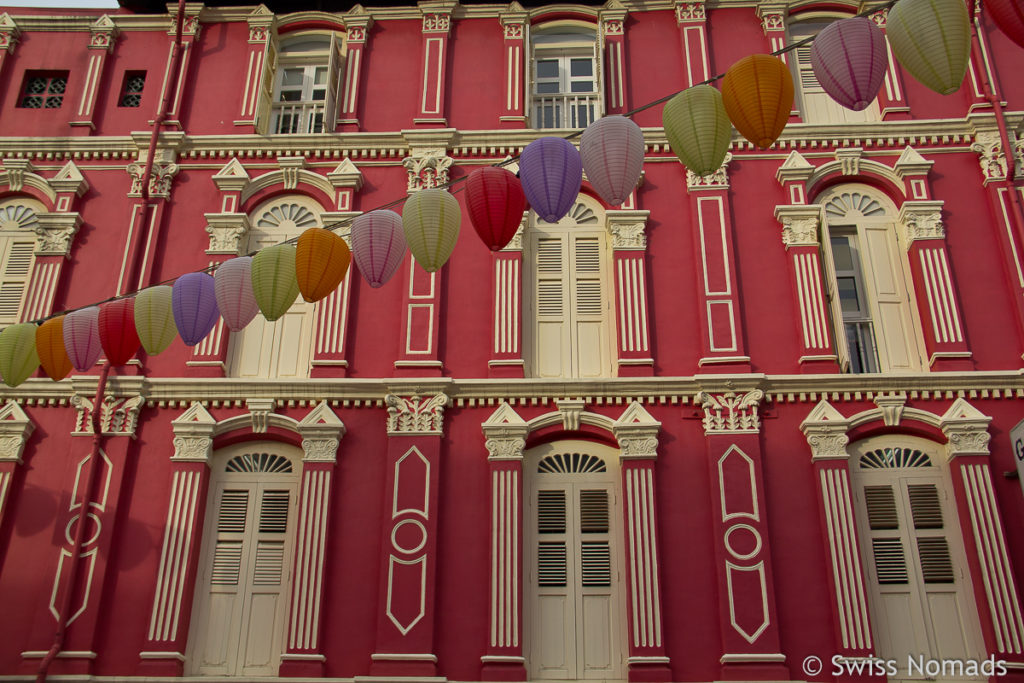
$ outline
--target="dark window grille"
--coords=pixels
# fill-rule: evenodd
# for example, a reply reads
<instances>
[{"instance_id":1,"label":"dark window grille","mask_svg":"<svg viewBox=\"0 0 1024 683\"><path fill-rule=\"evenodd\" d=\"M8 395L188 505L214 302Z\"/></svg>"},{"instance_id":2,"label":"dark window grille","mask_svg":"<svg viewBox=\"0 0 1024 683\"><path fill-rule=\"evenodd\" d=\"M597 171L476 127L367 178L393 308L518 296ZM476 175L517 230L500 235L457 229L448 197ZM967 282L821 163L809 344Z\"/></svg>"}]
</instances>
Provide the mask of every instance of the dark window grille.
<instances>
[{"instance_id":1,"label":"dark window grille","mask_svg":"<svg viewBox=\"0 0 1024 683\"><path fill-rule=\"evenodd\" d=\"M145 84L146 72L130 72L125 73L121 91L121 95L118 106L123 107L136 108L140 107Z\"/></svg>"},{"instance_id":2,"label":"dark window grille","mask_svg":"<svg viewBox=\"0 0 1024 683\"><path fill-rule=\"evenodd\" d=\"M68 72L47 72L27 71L25 77L24 84L18 106L22 108L44 109L56 109L62 106L64 94L67 87Z\"/></svg>"}]
</instances>

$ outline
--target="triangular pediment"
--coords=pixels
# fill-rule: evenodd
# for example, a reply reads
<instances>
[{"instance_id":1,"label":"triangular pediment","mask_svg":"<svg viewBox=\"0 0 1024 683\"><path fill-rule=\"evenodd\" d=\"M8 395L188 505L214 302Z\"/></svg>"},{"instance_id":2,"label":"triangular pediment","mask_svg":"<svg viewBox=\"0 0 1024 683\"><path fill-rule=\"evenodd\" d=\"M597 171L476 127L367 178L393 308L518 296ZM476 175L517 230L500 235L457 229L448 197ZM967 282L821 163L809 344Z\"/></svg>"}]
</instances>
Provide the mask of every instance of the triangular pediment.
<instances>
[{"instance_id":1,"label":"triangular pediment","mask_svg":"<svg viewBox=\"0 0 1024 683\"><path fill-rule=\"evenodd\" d=\"M913 164L928 163L928 161L911 146L907 146L899 158L896 163L897 165L904 164Z\"/></svg>"},{"instance_id":2,"label":"triangular pediment","mask_svg":"<svg viewBox=\"0 0 1024 683\"><path fill-rule=\"evenodd\" d=\"M526 426L526 422L507 402L503 402L498 408L482 425L485 430L490 427Z\"/></svg>"},{"instance_id":3,"label":"triangular pediment","mask_svg":"<svg viewBox=\"0 0 1024 683\"><path fill-rule=\"evenodd\" d=\"M108 15L105 14L90 25L93 30L111 30L116 29L116 25Z\"/></svg>"},{"instance_id":4,"label":"triangular pediment","mask_svg":"<svg viewBox=\"0 0 1024 683\"><path fill-rule=\"evenodd\" d=\"M9 400L0 410L0 422L21 423L29 423L31 420L19 405L14 400Z\"/></svg>"},{"instance_id":5,"label":"triangular pediment","mask_svg":"<svg viewBox=\"0 0 1024 683\"><path fill-rule=\"evenodd\" d=\"M326 426L342 427L343 423L333 410L329 406L326 401L322 401L315 407L299 422L299 426L321 425Z\"/></svg>"},{"instance_id":6,"label":"triangular pediment","mask_svg":"<svg viewBox=\"0 0 1024 683\"><path fill-rule=\"evenodd\" d=\"M239 178L249 180L251 179L239 160L234 157L212 177L215 178Z\"/></svg>"},{"instance_id":7,"label":"triangular pediment","mask_svg":"<svg viewBox=\"0 0 1024 683\"><path fill-rule=\"evenodd\" d=\"M181 415L172 421L172 425L194 424L201 425L215 425L217 422L201 403L197 402L193 402L191 406Z\"/></svg>"},{"instance_id":8,"label":"triangular pediment","mask_svg":"<svg viewBox=\"0 0 1024 683\"><path fill-rule=\"evenodd\" d=\"M979 421L989 421L993 418L982 413L964 399L958 397L943 415L941 419L942 423L954 422Z\"/></svg>"},{"instance_id":9,"label":"triangular pediment","mask_svg":"<svg viewBox=\"0 0 1024 683\"><path fill-rule=\"evenodd\" d=\"M352 161L350 158L346 157L330 174L361 174L361 172L358 168Z\"/></svg>"},{"instance_id":10,"label":"triangular pediment","mask_svg":"<svg viewBox=\"0 0 1024 683\"><path fill-rule=\"evenodd\" d=\"M812 410L801 424L801 428L812 425L823 425L834 424L838 426L844 426L848 424L848 419L844 417L841 413L826 400L822 399Z\"/></svg>"},{"instance_id":11,"label":"triangular pediment","mask_svg":"<svg viewBox=\"0 0 1024 683\"><path fill-rule=\"evenodd\" d=\"M0 31L4 31L17 30L18 28L14 21L7 12L3 12L5 13L0 14Z\"/></svg>"},{"instance_id":12,"label":"triangular pediment","mask_svg":"<svg viewBox=\"0 0 1024 683\"><path fill-rule=\"evenodd\" d=\"M249 13L249 16L273 16L273 14L266 5L260 4L253 11Z\"/></svg>"},{"instance_id":13,"label":"triangular pediment","mask_svg":"<svg viewBox=\"0 0 1024 683\"><path fill-rule=\"evenodd\" d=\"M77 166L73 161L68 161L53 178L53 180L83 181L84 177Z\"/></svg>"},{"instance_id":14,"label":"triangular pediment","mask_svg":"<svg viewBox=\"0 0 1024 683\"><path fill-rule=\"evenodd\" d=\"M637 401L632 401L613 426L617 428L635 426L660 427L661 423L653 418L647 410Z\"/></svg>"},{"instance_id":15,"label":"triangular pediment","mask_svg":"<svg viewBox=\"0 0 1024 683\"><path fill-rule=\"evenodd\" d=\"M804 156L794 149L787 157L780 167L782 169L814 169L813 165L808 162Z\"/></svg>"}]
</instances>

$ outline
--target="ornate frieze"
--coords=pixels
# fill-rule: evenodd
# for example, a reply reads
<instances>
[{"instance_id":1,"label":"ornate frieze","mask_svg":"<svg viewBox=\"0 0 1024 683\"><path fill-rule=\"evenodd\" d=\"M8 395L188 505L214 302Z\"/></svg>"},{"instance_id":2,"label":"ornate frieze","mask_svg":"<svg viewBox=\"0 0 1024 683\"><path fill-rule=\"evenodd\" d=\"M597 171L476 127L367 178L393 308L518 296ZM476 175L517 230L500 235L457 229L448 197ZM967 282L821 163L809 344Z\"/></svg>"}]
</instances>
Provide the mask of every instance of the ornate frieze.
<instances>
[{"instance_id":1,"label":"ornate frieze","mask_svg":"<svg viewBox=\"0 0 1024 683\"><path fill-rule=\"evenodd\" d=\"M695 2L676 2L675 7L676 23L693 22L702 22L706 20L706 15L705 6L703 1Z\"/></svg>"},{"instance_id":2,"label":"ornate frieze","mask_svg":"<svg viewBox=\"0 0 1024 683\"><path fill-rule=\"evenodd\" d=\"M37 236L35 252L36 256L70 256L71 244L82 223L81 215L77 213L42 213L37 215L37 224L34 230Z\"/></svg>"},{"instance_id":3,"label":"ornate frieze","mask_svg":"<svg viewBox=\"0 0 1024 683\"><path fill-rule=\"evenodd\" d=\"M180 169L175 162L163 164L155 163L150 174L149 183L149 197L154 198L167 198L170 194L172 181ZM145 170L145 163L137 162L128 165L126 169L131 178L131 187L128 194L129 197L140 197L142 193L142 176Z\"/></svg>"},{"instance_id":4,"label":"ornate frieze","mask_svg":"<svg viewBox=\"0 0 1024 683\"><path fill-rule=\"evenodd\" d=\"M389 435L428 434L439 435L443 433L443 426L444 408L450 404L450 397L443 393L438 393L432 397L423 399L416 396L405 398L391 394L385 395L385 403L387 407L387 430Z\"/></svg>"},{"instance_id":5,"label":"ornate frieze","mask_svg":"<svg viewBox=\"0 0 1024 683\"><path fill-rule=\"evenodd\" d=\"M1007 163L1003 148L1001 136L998 131L980 131L976 133L974 142L970 148L979 155L979 163L986 186L989 182L1006 180L1007 175Z\"/></svg>"},{"instance_id":6,"label":"ornate frieze","mask_svg":"<svg viewBox=\"0 0 1024 683\"><path fill-rule=\"evenodd\" d=\"M423 189L433 188L445 185L449 182L449 170L453 162L452 158L448 156L445 149L441 148L414 150L412 155L402 160L408 174L407 192L411 193Z\"/></svg>"},{"instance_id":7,"label":"ornate frieze","mask_svg":"<svg viewBox=\"0 0 1024 683\"><path fill-rule=\"evenodd\" d=\"M138 413L145 400L141 395L137 395L129 397L117 397L106 395L103 400L99 418L100 429L103 434L129 436L134 438L137 425ZM94 407L91 399L76 393L71 399L72 404L76 409L76 417L74 434L78 435L93 434L91 420Z\"/></svg>"},{"instance_id":8,"label":"ornate frieze","mask_svg":"<svg viewBox=\"0 0 1024 683\"><path fill-rule=\"evenodd\" d=\"M740 395L731 391L721 394L712 394L703 390L697 393L695 400L704 410L703 422L706 434L723 433L758 433L760 426L758 410L760 402L764 397L764 391L756 389Z\"/></svg>"}]
</instances>

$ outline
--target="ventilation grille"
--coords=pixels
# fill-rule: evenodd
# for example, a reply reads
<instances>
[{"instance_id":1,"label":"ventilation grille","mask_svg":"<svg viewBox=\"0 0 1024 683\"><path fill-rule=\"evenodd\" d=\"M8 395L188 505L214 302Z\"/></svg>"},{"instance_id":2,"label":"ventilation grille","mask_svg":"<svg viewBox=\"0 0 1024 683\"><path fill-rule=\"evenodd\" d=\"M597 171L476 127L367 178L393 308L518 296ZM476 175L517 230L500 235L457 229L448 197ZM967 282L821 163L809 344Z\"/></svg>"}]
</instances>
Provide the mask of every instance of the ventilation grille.
<instances>
[{"instance_id":1,"label":"ventilation grille","mask_svg":"<svg viewBox=\"0 0 1024 683\"><path fill-rule=\"evenodd\" d=\"M211 581L211 585L224 585L233 586L238 585L243 547L241 541L219 541L215 548Z\"/></svg>"},{"instance_id":2,"label":"ventilation grille","mask_svg":"<svg viewBox=\"0 0 1024 683\"><path fill-rule=\"evenodd\" d=\"M608 492L604 490L585 490L580 492L580 529L582 533L608 533L609 509L609 503Z\"/></svg>"},{"instance_id":3,"label":"ventilation grille","mask_svg":"<svg viewBox=\"0 0 1024 683\"><path fill-rule=\"evenodd\" d=\"M262 498L259 529L260 533L285 533L287 528L289 497L289 491L265 491Z\"/></svg>"},{"instance_id":4,"label":"ventilation grille","mask_svg":"<svg viewBox=\"0 0 1024 683\"><path fill-rule=\"evenodd\" d=\"M538 533L566 533L566 499L565 492L560 490L538 491Z\"/></svg>"},{"instance_id":5,"label":"ventilation grille","mask_svg":"<svg viewBox=\"0 0 1024 683\"><path fill-rule=\"evenodd\" d=\"M917 485L908 485L908 490L914 525L915 529L943 529L943 521L938 490L934 484L919 484Z\"/></svg>"},{"instance_id":6,"label":"ventilation grille","mask_svg":"<svg viewBox=\"0 0 1024 683\"><path fill-rule=\"evenodd\" d=\"M563 286L561 280L543 280L538 283L538 314L545 316L563 316Z\"/></svg>"},{"instance_id":7,"label":"ventilation grille","mask_svg":"<svg viewBox=\"0 0 1024 683\"><path fill-rule=\"evenodd\" d=\"M219 533L244 533L246 522L249 492L244 490L225 490L222 495L219 509L217 529Z\"/></svg>"},{"instance_id":8,"label":"ventilation grille","mask_svg":"<svg viewBox=\"0 0 1024 683\"><path fill-rule=\"evenodd\" d=\"M560 453L545 457L539 462L537 472L542 473L575 473L606 472L606 467L604 461L596 456L588 454L572 453Z\"/></svg>"},{"instance_id":9,"label":"ventilation grille","mask_svg":"<svg viewBox=\"0 0 1024 683\"><path fill-rule=\"evenodd\" d=\"M284 561L284 543L280 541L262 541L257 544L253 581L253 585L280 585L282 581Z\"/></svg>"},{"instance_id":10,"label":"ventilation grille","mask_svg":"<svg viewBox=\"0 0 1024 683\"><path fill-rule=\"evenodd\" d=\"M920 450L895 447L874 450L862 455L859 460L860 467L866 469L883 469L904 468L931 467L931 459Z\"/></svg>"},{"instance_id":11,"label":"ventilation grille","mask_svg":"<svg viewBox=\"0 0 1024 683\"><path fill-rule=\"evenodd\" d=\"M541 542L538 546L538 585L544 587L565 587L567 582L566 573L566 549L564 543Z\"/></svg>"},{"instance_id":12,"label":"ventilation grille","mask_svg":"<svg viewBox=\"0 0 1024 683\"><path fill-rule=\"evenodd\" d=\"M229 460L225 468L226 472L273 473L289 473L293 472L291 462L286 458L277 454L259 453L239 455Z\"/></svg>"},{"instance_id":13,"label":"ventilation grille","mask_svg":"<svg viewBox=\"0 0 1024 683\"><path fill-rule=\"evenodd\" d=\"M924 583L953 583L955 578L947 541L942 537L926 537L917 539L917 545Z\"/></svg>"},{"instance_id":14,"label":"ventilation grille","mask_svg":"<svg viewBox=\"0 0 1024 683\"><path fill-rule=\"evenodd\" d=\"M592 586L596 587L603 586L611 586L611 568L609 543L605 541L584 541L581 546L582 574L582 586Z\"/></svg>"},{"instance_id":15,"label":"ventilation grille","mask_svg":"<svg viewBox=\"0 0 1024 683\"><path fill-rule=\"evenodd\" d=\"M887 529L895 529L899 528L895 496L891 486L867 486L864 490L866 506L869 520L869 526L872 530Z\"/></svg>"},{"instance_id":16,"label":"ventilation grille","mask_svg":"<svg viewBox=\"0 0 1024 683\"><path fill-rule=\"evenodd\" d=\"M903 547L900 539L886 538L872 539L876 572L879 584L908 584L908 577Z\"/></svg>"}]
</instances>

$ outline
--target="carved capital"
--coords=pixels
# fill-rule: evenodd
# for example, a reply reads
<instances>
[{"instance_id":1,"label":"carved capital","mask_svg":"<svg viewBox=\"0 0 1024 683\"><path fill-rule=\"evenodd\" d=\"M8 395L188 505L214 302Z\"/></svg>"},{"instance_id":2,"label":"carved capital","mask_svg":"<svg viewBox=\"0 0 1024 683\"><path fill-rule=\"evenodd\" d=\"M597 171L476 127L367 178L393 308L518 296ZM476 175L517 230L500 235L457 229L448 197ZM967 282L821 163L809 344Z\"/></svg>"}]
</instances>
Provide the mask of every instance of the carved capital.
<instances>
[{"instance_id":1,"label":"carved capital","mask_svg":"<svg viewBox=\"0 0 1024 683\"><path fill-rule=\"evenodd\" d=\"M612 236L612 245L614 250L645 250L647 246L646 227L650 212L646 210L609 210L606 214L608 229Z\"/></svg>"},{"instance_id":2,"label":"carved capital","mask_svg":"<svg viewBox=\"0 0 1024 683\"><path fill-rule=\"evenodd\" d=\"M1007 161L1004 153L1001 136L998 131L980 131L975 134L975 139L970 148L979 155L979 162L985 185L993 181L1004 181L1007 176Z\"/></svg>"},{"instance_id":3,"label":"carved capital","mask_svg":"<svg viewBox=\"0 0 1024 683\"><path fill-rule=\"evenodd\" d=\"M525 446L525 438L509 437L507 438L488 438L485 442L489 460L522 460Z\"/></svg>"},{"instance_id":4,"label":"carved capital","mask_svg":"<svg viewBox=\"0 0 1024 683\"><path fill-rule=\"evenodd\" d=\"M72 240L82 224L80 213L42 213L37 215L38 225L34 228L37 236L35 252L36 256L70 256Z\"/></svg>"},{"instance_id":5,"label":"carved capital","mask_svg":"<svg viewBox=\"0 0 1024 683\"><path fill-rule=\"evenodd\" d=\"M849 439L845 432L845 428L831 427L833 428L809 428L806 433L807 442L812 452L812 460L831 459L848 459L849 455L846 450Z\"/></svg>"},{"instance_id":6,"label":"carved capital","mask_svg":"<svg viewBox=\"0 0 1024 683\"><path fill-rule=\"evenodd\" d=\"M991 437L988 431L988 426L992 418L983 414L962 398L957 398L940 420L940 427L948 440L947 450L949 458L964 455L989 455L988 443Z\"/></svg>"},{"instance_id":7,"label":"carved capital","mask_svg":"<svg viewBox=\"0 0 1024 683\"><path fill-rule=\"evenodd\" d=\"M762 28L766 33L785 30L785 16L787 11L787 7L785 3L770 2L766 3L759 3L757 7L757 14L762 22Z\"/></svg>"},{"instance_id":8,"label":"carved capital","mask_svg":"<svg viewBox=\"0 0 1024 683\"><path fill-rule=\"evenodd\" d=\"M246 214L235 213L209 213L204 215L207 221L206 231L210 237L209 247L205 253L209 254L221 254L238 255L244 238L252 227Z\"/></svg>"},{"instance_id":9,"label":"carved capital","mask_svg":"<svg viewBox=\"0 0 1024 683\"><path fill-rule=\"evenodd\" d=\"M899 225L905 248L909 248L913 241L917 240L938 239L945 239L945 230L941 219L942 201L906 201L900 209L899 218Z\"/></svg>"},{"instance_id":10,"label":"carved capital","mask_svg":"<svg viewBox=\"0 0 1024 683\"><path fill-rule=\"evenodd\" d=\"M139 411L144 402L144 398L140 395L128 397L117 397L106 395L101 406L99 419L101 433L108 435L130 436L134 439ZM91 421L94 408L92 400L84 396L77 394L71 398L71 403L76 409L76 420L74 434L81 435L93 433Z\"/></svg>"},{"instance_id":11,"label":"carved capital","mask_svg":"<svg viewBox=\"0 0 1024 683\"><path fill-rule=\"evenodd\" d=\"M653 459L657 457L658 443L658 435L661 424L648 413L639 402L633 401L613 425L612 430L617 440L621 450L621 459Z\"/></svg>"},{"instance_id":12,"label":"carved capital","mask_svg":"<svg viewBox=\"0 0 1024 683\"><path fill-rule=\"evenodd\" d=\"M733 157L732 153L727 153L724 161L720 168L713 173L705 176L698 176L687 168L687 187L689 191L709 189L727 189L729 185L727 168Z\"/></svg>"},{"instance_id":13,"label":"carved capital","mask_svg":"<svg viewBox=\"0 0 1024 683\"><path fill-rule=\"evenodd\" d=\"M450 29L451 21L449 13L437 12L424 12L422 22L422 29L423 33L448 33Z\"/></svg>"},{"instance_id":14,"label":"carved capital","mask_svg":"<svg viewBox=\"0 0 1024 683\"><path fill-rule=\"evenodd\" d=\"M427 189L442 186L449 182L449 170L453 162L452 158L448 156L444 148L414 150L412 155L403 159L403 164L407 171L408 177L407 192L412 193L422 189Z\"/></svg>"},{"instance_id":15,"label":"carved capital","mask_svg":"<svg viewBox=\"0 0 1024 683\"><path fill-rule=\"evenodd\" d=\"M624 23L623 19L615 17L617 18L602 18L602 27L604 36L623 35L624 31L623 25Z\"/></svg>"},{"instance_id":16,"label":"carved capital","mask_svg":"<svg viewBox=\"0 0 1024 683\"><path fill-rule=\"evenodd\" d=\"M185 4L185 15L182 27L182 35L186 37L198 37L200 30L200 15L204 3L199 2ZM168 13L170 16L170 23L168 35L174 36L176 31L177 11L177 3L168 4Z\"/></svg>"},{"instance_id":17,"label":"carved capital","mask_svg":"<svg viewBox=\"0 0 1024 683\"><path fill-rule=\"evenodd\" d=\"M704 22L706 19L706 12L704 2L700 0L696 2L675 2L675 14L677 23L694 22Z\"/></svg>"},{"instance_id":18,"label":"carved capital","mask_svg":"<svg viewBox=\"0 0 1024 683\"><path fill-rule=\"evenodd\" d=\"M389 435L426 434L439 435L443 434L443 424L444 410L450 403L450 397L443 393L438 393L432 397L424 399L416 397L405 398L390 394L385 395L385 403L387 407L387 430Z\"/></svg>"},{"instance_id":19,"label":"carved capital","mask_svg":"<svg viewBox=\"0 0 1024 683\"><path fill-rule=\"evenodd\" d=\"M888 6L871 14L869 18L877 24L880 28L885 29L887 24L887 19L889 10Z\"/></svg>"},{"instance_id":20,"label":"carved capital","mask_svg":"<svg viewBox=\"0 0 1024 683\"><path fill-rule=\"evenodd\" d=\"M171 458L172 461L181 462L197 462L208 463L212 453L212 438L201 436L177 436L173 439L174 453Z\"/></svg>"},{"instance_id":21,"label":"carved capital","mask_svg":"<svg viewBox=\"0 0 1024 683\"><path fill-rule=\"evenodd\" d=\"M719 433L758 433L760 426L758 410L760 402L764 396L764 392L758 388L741 395L731 392L716 395L705 391L698 392L695 399L704 410L703 422L706 434Z\"/></svg>"},{"instance_id":22,"label":"carved capital","mask_svg":"<svg viewBox=\"0 0 1024 683\"><path fill-rule=\"evenodd\" d=\"M339 444L339 440L335 438L328 438L318 439L309 438L301 441L304 454L303 459L304 462L321 462L332 463L336 462L336 455Z\"/></svg>"},{"instance_id":23,"label":"carved capital","mask_svg":"<svg viewBox=\"0 0 1024 683\"><path fill-rule=\"evenodd\" d=\"M9 398L7 402L0 410L0 462L15 462L20 464L25 444L35 429L35 425L18 404Z\"/></svg>"},{"instance_id":24,"label":"carved capital","mask_svg":"<svg viewBox=\"0 0 1024 683\"><path fill-rule=\"evenodd\" d=\"M501 251L517 251L521 252L523 249L523 239L524 231L526 226L528 213L525 213L519 227L511 240Z\"/></svg>"},{"instance_id":25,"label":"carved capital","mask_svg":"<svg viewBox=\"0 0 1024 683\"><path fill-rule=\"evenodd\" d=\"M782 242L787 248L801 246L816 246L820 245L819 232L822 218L821 213L821 207L817 205L783 205L775 207L775 216L782 226Z\"/></svg>"},{"instance_id":26,"label":"carved capital","mask_svg":"<svg viewBox=\"0 0 1024 683\"><path fill-rule=\"evenodd\" d=\"M20 37L20 30L8 13L5 12L0 15L0 49L4 50L9 53L13 53L15 47Z\"/></svg>"},{"instance_id":27,"label":"carved capital","mask_svg":"<svg viewBox=\"0 0 1024 683\"><path fill-rule=\"evenodd\" d=\"M499 407L482 425L489 460L522 460L526 439L529 433L529 426L508 403L503 402Z\"/></svg>"},{"instance_id":28,"label":"carved capital","mask_svg":"<svg viewBox=\"0 0 1024 683\"><path fill-rule=\"evenodd\" d=\"M149 197L154 198L166 198L170 195L172 181L180 169L175 162L164 164L154 163L149 180ZM140 197L142 193L143 174L145 170L145 163L137 162L128 165L126 169L131 178L131 187L128 193L128 197Z\"/></svg>"},{"instance_id":29,"label":"carved capital","mask_svg":"<svg viewBox=\"0 0 1024 683\"><path fill-rule=\"evenodd\" d=\"M505 23L503 19L503 32L505 40L522 40L524 37L524 24L520 22L511 22Z\"/></svg>"}]
</instances>

